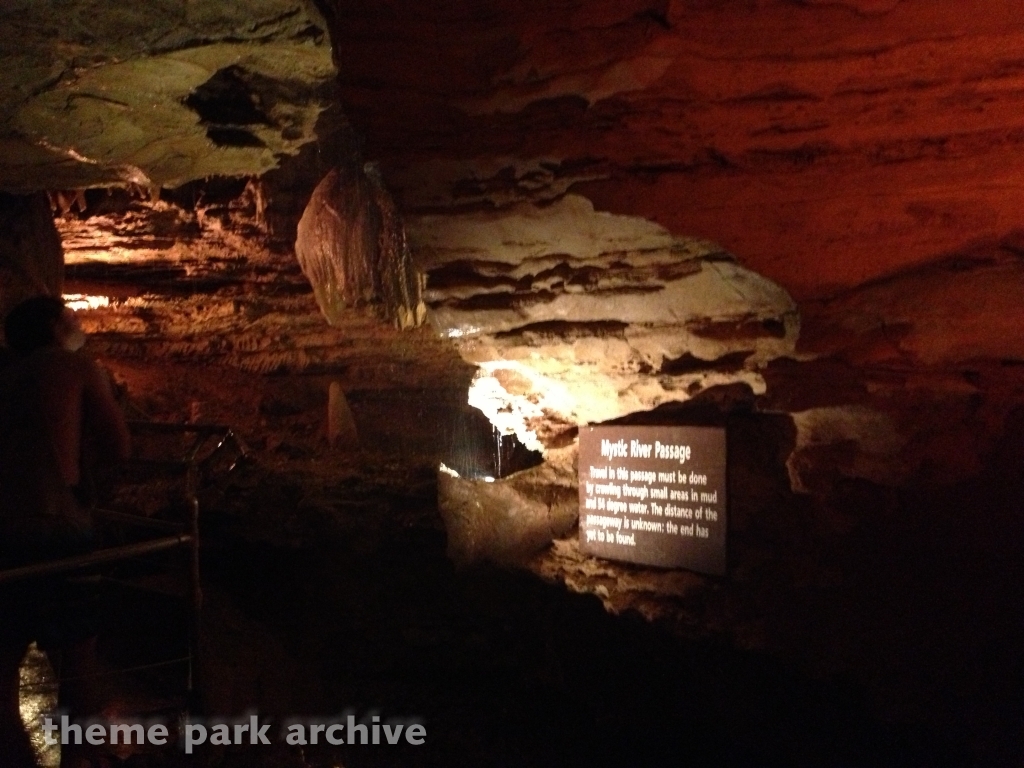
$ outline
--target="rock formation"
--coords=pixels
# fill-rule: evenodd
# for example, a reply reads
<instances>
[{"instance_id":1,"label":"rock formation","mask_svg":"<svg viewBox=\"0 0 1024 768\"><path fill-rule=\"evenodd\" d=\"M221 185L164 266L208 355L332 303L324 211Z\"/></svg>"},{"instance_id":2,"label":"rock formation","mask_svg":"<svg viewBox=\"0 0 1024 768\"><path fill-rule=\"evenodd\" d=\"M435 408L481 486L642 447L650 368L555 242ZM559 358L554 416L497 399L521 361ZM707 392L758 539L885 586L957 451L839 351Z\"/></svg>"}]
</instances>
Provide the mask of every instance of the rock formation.
<instances>
[{"instance_id":1,"label":"rock formation","mask_svg":"<svg viewBox=\"0 0 1024 768\"><path fill-rule=\"evenodd\" d=\"M793 354L800 325L796 307L784 290L737 264L731 256L710 242L675 237L658 225L642 219L596 212L586 198L570 195L543 208L524 203L498 212L416 217L408 223L416 263L426 276L426 299L432 325L455 345L464 359L480 368L467 397L504 434L514 434L527 448L542 452L547 462L513 480L472 481L441 474L441 505L455 558L513 560L529 555L567 530L564 519L575 519L575 438L578 427L690 399L711 388L740 384L759 395L766 389L759 371L773 359Z\"/></svg>"},{"instance_id":2,"label":"rock formation","mask_svg":"<svg viewBox=\"0 0 1024 768\"><path fill-rule=\"evenodd\" d=\"M1024 164L1019 116L1023 110L1019 53L1024 42L1024 18L1011 0L838 0L834 2L723 2L571 0L559 2L492 0L476 3L336 0L331 24L345 110L367 138L366 154L378 161L403 210L497 204L513 199L550 199L569 189L592 200L596 209L648 218L673 232L709 238L739 257L744 265L785 287L797 300L823 296L958 250L979 238L1001 237L1020 226Z\"/></svg>"},{"instance_id":3,"label":"rock formation","mask_svg":"<svg viewBox=\"0 0 1024 768\"><path fill-rule=\"evenodd\" d=\"M178 1L158 4L23 2L5 3L1 13L5 40L0 57L0 188L15 191L135 184L156 190L215 175L259 175L277 166L282 156L292 155L313 138L316 119L330 99L334 74L325 24L312 7L298 0L259 0L226 4L216 0Z\"/></svg>"},{"instance_id":4,"label":"rock formation","mask_svg":"<svg viewBox=\"0 0 1024 768\"><path fill-rule=\"evenodd\" d=\"M60 237L54 224L47 195L41 193L25 196L0 193L0 320L20 301L41 294L57 296L61 294L64 278L64 257Z\"/></svg>"},{"instance_id":5,"label":"rock formation","mask_svg":"<svg viewBox=\"0 0 1024 768\"><path fill-rule=\"evenodd\" d=\"M250 437L261 461L260 492L237 497L237 530L266 542L247 561L255 571L311 522L330 521L338 535L314 541L333 569L386 576L371 594L346 586L316 597L317 608L342 593L360 606L387 606L331 636L377 652L361 632L371 623L404 651L410 637L488 665L510 636L479 646L474 624L435 626L431 601L428 632L407 635L386 619L397 586L443 548L437 492L453 558L523 563L552 583L564 604L585 605L567 592L595 594L609 612L635 611L675 633L664 654L676 657L678 634L851 685L842 701L869 701L887 724L924 725L912 737L938 757L907 762L1019 765L1022 637L1019 629L1024 438L1022 144L1024 19L1012 0L520 0L268 0L123 3L10 0L0 13L0 189L20 196L50 190L68 263L64 290L84 293L90 349L110 366L135 408L163 419L228 421ZM584 423L685 423L705 410L728 421L729 567L724 579L597 560L576 547L575 430ZM42 195L2 206L20 212L0 240L0 312L19 292L60 289L60 258ZM434 473L468 398L504 433L539 451L520 471L445 459L461 477ZM572 654L550 657L551 623L539 623L535 680L556 681L539 719L563 710L563 692L591 674ZM641 685L629 669L614 696L579 696L589 722L611 722L606 703ZM441 339L422 327L399 332L353 306L369 303L408 327L428 308ZM747 689L711 709L715 723L735 732L730 703L746 700ZM452 594L446 564L430 565L442 578L428 600ZM427 666L427 676L448 692L449 670ZM307 281L292 256L301 211L308 210L297 249ZM699 684L715 690L722 678L711 664ZM976 755L945 750L962 733ZM467 745L460 732L448 742L462 759ZM344 434L359 436L360 451L344 451ZM430 716L453 723L445 700ZM519 588L537 581L502 570ZM485 425L485 443L506 444Z\"/></svg>"},{"instance_id":6,"label":"rock formation","mask_svg":"<svg viewBox=\"0 0 1024 768\"><path fill-rule=\"evenodd\" d=\"M298 225L295 252L302 270L312 285L318 303L329 323L337 323L344 309L367 304L380 305L381 313L401 328L419 325L423 318L420 277L413 268L401 220L374 167L348 163L329 172L316 188Z\"/></svg>"},{"instance_id":7,"label":"rock formation","mask_svg":"<svg viewBox=\"0 0 1024 768\"><path fill-rule=\"evenodd\" d=\"M597 213L585 198L569 196L545 208L522 206L500 212L417 218L410 221L410 237L418 265L427 278L426 297L433 325L456 345L464 359L481 367L469 397L503 433L514 433L529 448L542 451L564 444L581 424L600 422L691 397L709 387L742 382L758 393L764 390L758 369L777 356L793 353L799 327L795 306L784 290L738 265L731 256L709 242L674 237L659 225L641 219Z\"/></svg>"}]
</instances>

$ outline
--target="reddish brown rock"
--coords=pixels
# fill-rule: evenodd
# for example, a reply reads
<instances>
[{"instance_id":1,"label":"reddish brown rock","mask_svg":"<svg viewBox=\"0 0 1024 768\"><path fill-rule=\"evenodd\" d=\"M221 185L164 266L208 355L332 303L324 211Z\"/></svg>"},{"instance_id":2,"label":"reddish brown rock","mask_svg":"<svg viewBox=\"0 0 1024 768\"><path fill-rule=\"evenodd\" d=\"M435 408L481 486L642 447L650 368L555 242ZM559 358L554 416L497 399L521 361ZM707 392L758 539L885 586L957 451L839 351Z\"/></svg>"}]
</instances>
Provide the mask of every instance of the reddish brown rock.
<instances>
[{"instance_id":1,"label":"reddish brown rock","mask_svg":"<svg viewBox=\"0 0 1024 768\"><path fill-rule=\"evenodd\" d=\"M46 194L40 194L25 196L0 194L0 320L20 301L36 295L60 295L64 279L64 265L61 241L54 224Z\"/></svg>"},{"instance_id":2,"label":"reddish brown rock","mask_svg":"<svg viewBox=\"0 0 1024 768\"><path fill-rule=\"evenodd\" d=\"M678 234L711 238L800 299L823 295L933 259L979 237L999 236L1021 225L1023 158L1019 116L1024 106L1019 53L1024 42L1024 19L1010 0L861 0L857 2L611 2L595 0L463 3L337 0L332 32L346 108L366 137L368 156L380 160L404 207L463 205L556 195L573 185L601 210L643 216Z\"/></svg>"},{"instance_id":3,"label":"reddish brown rock","mask_svg":"<svg viewBox=\"0 0 1024 768\"><path fill-rule=\"evenodd\" d=\"M826 301L805 304L813 331L803 339L806 348L814 353L841 356L860 365L895 365L905 367L961 367L975 365L982 360L999 360L1011 365L1024 361L1024 342L1019 331L1024 323L1024 266L1019 234L994 243L980 244L970 250L837 295Z\"/></svg>"},{"instance_id":4,"label":"reddish brown rock","mask_svg":"<svg viewBox=\"0 0 1024 768\"><path fill-rule=\"evenodd\" d=\"M402 327L418 325L422 319L421 280L413 268L403 229L395 207L374 168L348 164L331 170L316 188L298 225L295 252L304 273L312 285L318 304L329 323L337 324L344 309L367 304L379 304L385 315Z\"/></svg>"}]
</instances>

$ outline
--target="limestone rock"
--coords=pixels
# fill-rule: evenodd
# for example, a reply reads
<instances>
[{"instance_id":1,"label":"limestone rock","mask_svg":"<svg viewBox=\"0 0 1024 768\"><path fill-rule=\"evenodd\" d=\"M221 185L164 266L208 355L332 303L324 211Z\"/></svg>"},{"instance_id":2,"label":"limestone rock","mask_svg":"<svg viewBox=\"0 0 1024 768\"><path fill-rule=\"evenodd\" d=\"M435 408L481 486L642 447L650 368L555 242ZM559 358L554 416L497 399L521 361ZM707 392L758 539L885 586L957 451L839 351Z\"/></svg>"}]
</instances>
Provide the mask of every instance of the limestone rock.
<instances>
[{"instance_id":1,"label":"limestone rock","mask_svg":"<svg viewBox=\"0 0 1024 768\"><path fill-rule=\"evenodd\" d=\"M674 401L683 401L712 386L742 382L758 393L765 387L758 369L774 358L792 353L800 324L795 306L783 289L738 265L731 256L710 242L675 237L651 221L596 212L585 198L570 195L545 208L523 205L496 212L416 217L409 221L409 235L417 265L427 278L425 297L435 329L452 340L464 358L481 369L470 391L470 403L481 409L501 431L515 434L528 448L544 451L573 439L575 426L605 421Z\"/></svg>"},{"instance_id":2,"label":"limestone rock","mask_svg":"<svg viewBox=\"0 0 1024 768\"><path fill-rule=\"evenodd\" d=\"M525 559L549 544L551 537L548 529L547 510L541 502L523 499L507 483L492 483L449 476L441 472L438 481L439 506L448 536L448 554L456 563L469 563L484 559L500 562L514 562Z\"/></svg>"},{"instance_id":3,"label":"limestone rock","mask_svg":"<svg viewBox=\"0 0 1024 768\"><path fill-rule=\"evenodd\" d=\"M504 205L508 199L550 199L549 192L584 176L595 180L572 186L603 210L655 219L674 232L699 234L721 244L751 269L781 284L798 299L819 298L932 260L978 239L1021 228L1019 181L1024 168L1018 53L1024 45L1024 25L1016 4L989 0L808 0L801 2L700 2L488 0L457 11L454 4L399 0L366 3L332 0L335 53L348 116L367 137L367 154L380 160L402 206Z\"/></svg>"},{"instance_id":4,"label":"limestone rock","mask_svg":"<svg viewBox=\"0 0 1024 768\"><path fill-rule=\"evenodd\" d=\"M508 564L525 562L553 541L568 534L576 524L578 506L574 473L566 472L558 460L513 474L507 478L469 479L461 476L444 466L438 474L438 503L448 536L448 554L456 563L465 564L482 560ZM571 460L575 449L561 449L559 458Z\"/></svg>"},{"instance_id":5,"label":"limestone rock","mask_svg":"<svg viewBox=\"0 0 1024 768\"><path fill-rule=\"evenodd\" d=\"M325 24L311 4L296 0L250 0L227 4L213 0L174 0L159 3L59 2L55 1L6 3L0 17L0 188L17 192L132 184L153 188L177 186L188 181L217 175L234 176L258 175L277 166L282 156L292 155L313 138L316 119L331 97L335 73Z\"/></svg>"},{"instance_id":6,"label":"limestone rock","mask_svg":"<svg viewBox=\"0 0 1024 768\"><path fill-rule=\"evenodd\" d=\"M403 229L394 205L372 166L361 167L357 164L348 164L331 170L316 188L299 222L295 247L296 257L313 287L317 302L329 323L337 323L344 308L374 303L380 304L384 315L401 327L417 326L423 318L420 278L413 270Z\"/></svg>"},{"instance_id":7,"label":"limestone rock","mask_svg":"<svg viewBox=\"0 0 1024 768\"><path fill-rule=\"evenodd\" d=\"M807 313L813 318L814 332L808 340L815 354L840 356L863 364L926 367L961 367L989 358L1016 365L1024 360L1024 341L1019 331L1024 320L1024 265L1021 260L1022 238L1020 232L997 241L982 242L939 261L848 291L827 301L807 304Z\"/></svg>"},{"instance_id":8,"label":"limestone rock","mask_svg":"<svg viewBox=\"0 0 1024 768\"><path fill-rule=\"evenodd\" d=\"M792 414L796 432L796 444L786 463L792 489L801 493L831 491L835 480L840 477L863 478L882 485L896 485L907 476L907 468L901 458L907 440L899 434L891 419L884 414L863 406L836 406L811 409Z\"/></svg>"}]
</instances>

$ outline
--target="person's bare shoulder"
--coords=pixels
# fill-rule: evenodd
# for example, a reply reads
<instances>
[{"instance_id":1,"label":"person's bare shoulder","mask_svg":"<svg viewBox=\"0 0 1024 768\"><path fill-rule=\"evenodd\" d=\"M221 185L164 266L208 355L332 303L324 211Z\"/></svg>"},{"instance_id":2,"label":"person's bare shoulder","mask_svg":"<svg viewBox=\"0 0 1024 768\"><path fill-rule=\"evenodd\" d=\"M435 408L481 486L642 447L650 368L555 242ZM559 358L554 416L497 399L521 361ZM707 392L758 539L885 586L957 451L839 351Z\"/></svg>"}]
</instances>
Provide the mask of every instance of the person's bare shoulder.
<instances>
[{"instance_id":1,"label":"person's bare shoulder","mask_svg":"<svg viewBox=\"0 0 1024 768\"><path fill-rule=\"evenodd\" d=\"M127 458L130 452L130 438L124 416L115 399L110 375L102 366L86 354L80 351L72 352L61 349L48 349L43 364L48 366L46 378L59 382L60 393L55 395L58 399L81 403L82 412L89 434L100 442L111 460L118 461Z\"/></svg>"}]
</instances>

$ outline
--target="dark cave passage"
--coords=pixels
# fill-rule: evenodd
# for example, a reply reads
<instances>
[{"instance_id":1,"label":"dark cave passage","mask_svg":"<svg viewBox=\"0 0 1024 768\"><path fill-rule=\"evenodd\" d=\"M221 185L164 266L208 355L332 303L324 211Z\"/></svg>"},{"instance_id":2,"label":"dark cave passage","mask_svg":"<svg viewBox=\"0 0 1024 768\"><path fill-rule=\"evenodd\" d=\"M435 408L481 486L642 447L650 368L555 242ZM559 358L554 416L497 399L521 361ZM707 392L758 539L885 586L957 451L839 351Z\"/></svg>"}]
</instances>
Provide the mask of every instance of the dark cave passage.
<instances>
[{"instance_id":1,"label":"dark cave passage","mask_svg":"<svg viewBox=\"0 0 1024 768\"><path fill-rule=\"evenodd\" d=\"M484 565L456 568L446 555L446 535L438 509L436 458L455 434L460 391L446 388L349 390L362 450L326 454L310 446L323 438L309 426L307 408L325 402L319 373L308 382L274 380L258 417L270 420L276 437L230 474L212 474L202 493L202 568L205 592L203 693L205 711L224 717L254 712L278 725L297 716L332 722L343 716L417 719L428 728L424 746L286 747L228 747L209 752L213 764L229 767L490 766L968 766L1011 766L1024 743L1019 713L1024 696L1020 592L1024 544L1016 519L1024 489L1019 463L1023 432L1012 423L991 454L986 475L951 485L893 489L858 480L838 480L827 497L792 493L785 463L794 437L786 416L736 409L730 417L731 574L719 580L622 564L595 568L559 544L519 569ZM122 612L103 648L116 667L140 664L180 652L180 609L148 601ZM178 748L130 756L123 763L134 768L198 765ZM694 420L715 410L706 404L636 417L642 421ZM168 685L169 670L131 684L158 691ZM985 524L964 525L965 508Z\"/></svg>"},{"instance_id":2,"label":"dark cave passage","mask_svg":"<svg viewBox=\"0 0 1024 768\"><path fill-rule=\"evenodd\" d=\"M238 493L227 514L212 511L206 522L205 577L210 598L211 691L221 712L256 708L269 717L307 715L330 719L342 713L421 718L429 733L425 747L308 747L302 750L308 765L519 766L613 765L950 766L1003 764L1015 748L1008 742L986 742L977 729L983 721L1002 734L1021 732L1011 716L997 725L991 718L1009 714L1022 692L1014 641L993 641L1012 627L1019 600L1004 588L1022 574L1006 484L965 485L952 494L910 493L894 496L832 550L806 538L782 544L817 548L772 585L733 582L734 600L768 601L770 631L790 647L782 654L744 648L740 640L742 604L732 606L739 624L716 633L687 621L716 615L716 586L677 598L673 618L650 621L634 610L610 615L593 594L578 594L527 572L486 566L455 569L445 556L445 537L436 512L434 475L426 469L407 471L386 486L373 487L372 473L328 488L313 512L297 487L266 476ZM962 538L942 534L910 548L896 533L928 517L937 532L956 528L960 507L968 497L987 504L987 519L1004 534L995 552L986 535L964 549ZM278 524L295 525L291 546L282 546L251 525L273 508ZM800 574L816 558L835 559L832 583L800 584ZM814 656L832 648L857 674L812 672ZM849 486L840 502L853 509L886 495L879 488ZM993 571L966 578L956 559L993 558ZM264 751L227 750L225 765L247 765ZM956 701L968 678L1000 687ZM804 504L792 496L775 510L777 515L801 515ZM238 513L257 486L262 510ZM976 627L943 642L941 626ZM950 562L948 577L935 579L934 562ZM896 699L879 707L880 689ZM282 748L276 764L288 765L289 752Z\"/></svg>"},{"instance_id":3,"label":"dark cave passage","mask_svg":"<svg viewBox=\"0 0 1024 768\"><path fill-rule=\"evenodd\" d=\"M434 526L360 530L347 520L324 521L314 545L291 551L235 538L218 543L207 570L209 585L275 639L275 643L315 684L316 696L289 690L287 705L267 694L260 711L333 715L345 710L420 717L427 724L428 744L420 748L344 748L304 751L312 765L328 765L335 754L348 766L508 766L627 765L957 766L971 763L959 735L904 723L883 723L856 683L815 679L767 654L739 650L724 638L684 639L663 623L650 624L637 614L610 616L595 597L570 593L525 573L485 567L456 572L445 559L443 535ZM420 506L425 521L431 514L429 498L396 497L387 501L401 507Z\"/></svg>"}]
</instances>

